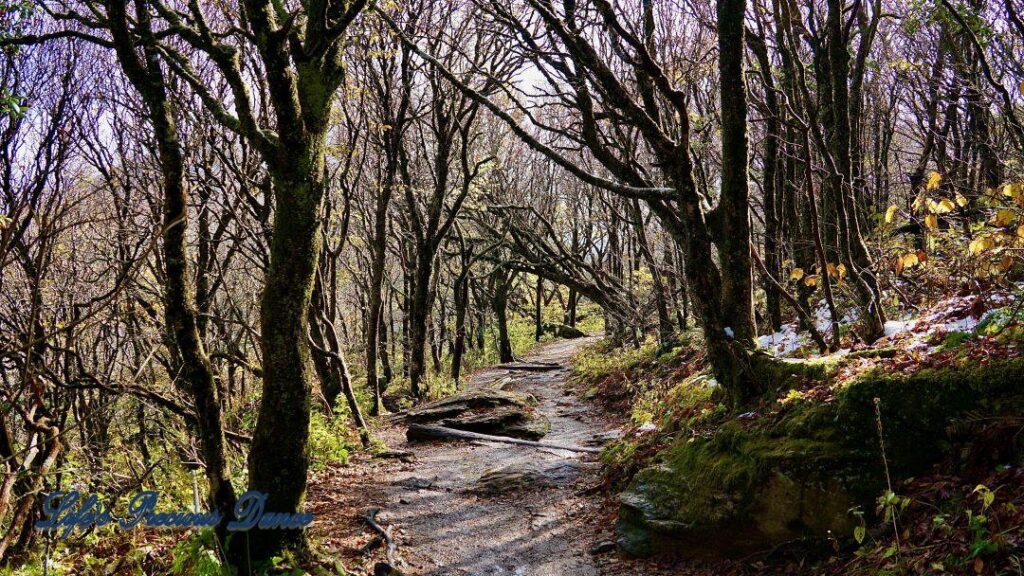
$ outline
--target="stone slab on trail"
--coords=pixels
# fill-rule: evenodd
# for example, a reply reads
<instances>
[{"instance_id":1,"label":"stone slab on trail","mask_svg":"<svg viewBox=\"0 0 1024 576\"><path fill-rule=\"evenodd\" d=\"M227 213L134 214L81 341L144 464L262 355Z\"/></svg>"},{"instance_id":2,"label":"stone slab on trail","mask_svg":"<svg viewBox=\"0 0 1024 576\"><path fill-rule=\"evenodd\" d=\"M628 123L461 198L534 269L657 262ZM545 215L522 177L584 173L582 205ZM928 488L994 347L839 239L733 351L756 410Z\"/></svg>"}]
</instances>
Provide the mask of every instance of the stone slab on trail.
<instances>
[{"instance_id":1,"label":"stone slab on trail","mask_svg":"<svg viewBox=\"0 0 1024 576\"><path fill-rule=\"evenodd\" d=\"M475 483L471 490L483 494L504 494L522 490L557 487L565 485L579 476L582 468L580 464L574 461L558 461L554 462L529 460L525 460L503 465L485 471Z\"/></svg>"},{"instance_id":2,"label":"stone slab on trail","mask_svg":"<svg viewBox=\"0 0 1024 576\"><path fill-rule=\"evenodd\" d=\"M538 400L530 394L509 391L490 385L480 385L467 389L447 398L422 405L405 413L401 418L407 422L436 424L449 428L492 435L532 440L537 440L545 436L550 430L550 421L536 410ZM499 381L503 387L514 381L506 378Z\"/></svg>"},{"instance_id":3,"label":"stone slab on trail","mask_svg":"<svg viewBox=\"0 0 1024 576\"><path fill-rule=\"evenodd\" d=\"M442 419L439 423L443 426L461 430L522 439L537 440L545 436L550 430L550 422L546 417L533 411L515 407L504 407L478 413L464 414L458 417Z\"/></svg>"}]
</instances>

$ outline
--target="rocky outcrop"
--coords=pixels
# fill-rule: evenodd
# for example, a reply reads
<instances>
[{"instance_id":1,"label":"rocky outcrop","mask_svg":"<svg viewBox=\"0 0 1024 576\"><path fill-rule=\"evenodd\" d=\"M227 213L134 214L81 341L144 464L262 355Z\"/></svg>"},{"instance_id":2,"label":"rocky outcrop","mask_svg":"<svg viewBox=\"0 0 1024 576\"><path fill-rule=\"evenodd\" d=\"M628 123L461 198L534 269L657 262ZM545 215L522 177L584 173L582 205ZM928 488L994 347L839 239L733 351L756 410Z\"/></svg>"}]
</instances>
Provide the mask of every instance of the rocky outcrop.
<instances>
[{"instance_id":1,"label":"rocky outcrop","mask_svg":"<svg viewBox=\"0 0 1024 576\"><path fill-rule=\"evenodd\" d=\"M535 440L542 438L550 431L550 422L542 415L535 411L536 399L529 395L489 388L479 388L461 392L447 398L426 404L407 412L403 417L409 422L435 424L449 428L498 436Z\"/></svg>"},{"instance_id":2,"label":"rocky outcrop","mask_svg":"<svg viewBox=\"0 0 1024 576\"><path fill-rule=\"evenodd\" d=\"M889 469L895 479L921 474L953 452L948 428L965 414L981 411L989 415L1020 413L1024 405L1024 360L1016 359L983 366L969 365L943 370L925 370L913 375L873 373L836 391L833 401L823 403L797 402L782 413L753 422L738 418L723 426L709 437L681 437L658 453L653 464L639 471L620 495L620 509L616 527L619 546L631 554L645 556L664 551L688 557L742 555L793 541L850 537L855 524L849 510L857 506L869 516L875 509L874 502L886 485L875 422L875 401L877 397L884 428Z\"/></svg>"}]
</instances>

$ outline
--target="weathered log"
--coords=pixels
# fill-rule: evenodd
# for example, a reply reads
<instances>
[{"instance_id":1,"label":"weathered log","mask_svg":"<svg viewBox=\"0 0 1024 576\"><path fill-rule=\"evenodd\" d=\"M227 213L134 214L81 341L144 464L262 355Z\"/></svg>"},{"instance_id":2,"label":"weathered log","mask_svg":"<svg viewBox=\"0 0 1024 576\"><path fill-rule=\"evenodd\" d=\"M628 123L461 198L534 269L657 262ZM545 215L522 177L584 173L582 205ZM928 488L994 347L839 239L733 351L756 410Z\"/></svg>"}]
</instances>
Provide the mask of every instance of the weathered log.
<instances>
[{"instance_id":1,"label":"weathered log","mask_svg":"<svg viewBox=\"0 0 1024 576\"><path fill-rule=\"evenodd\" d=\"M500 368L508 370L533 371L552 371L562 368L560 364L536 362L518 362L516 363L511 363L501 364Z\"/></svg>"},{"instance_id":2,"label":"weathered log","mask_svg":"<svg viewBox=\"0 0 1024 576\"><path fill-rule=\"evenodd\" d=\"M449 439L484 441L502 443L544 449L553 449L587 453L598 453L602 450L596 448L571 446L558 443L531 441L458 430L441 426L417 424L411 424L407 431L407 439L411 441L424 440L451 440Z\"/></svg>"}]
</instances>

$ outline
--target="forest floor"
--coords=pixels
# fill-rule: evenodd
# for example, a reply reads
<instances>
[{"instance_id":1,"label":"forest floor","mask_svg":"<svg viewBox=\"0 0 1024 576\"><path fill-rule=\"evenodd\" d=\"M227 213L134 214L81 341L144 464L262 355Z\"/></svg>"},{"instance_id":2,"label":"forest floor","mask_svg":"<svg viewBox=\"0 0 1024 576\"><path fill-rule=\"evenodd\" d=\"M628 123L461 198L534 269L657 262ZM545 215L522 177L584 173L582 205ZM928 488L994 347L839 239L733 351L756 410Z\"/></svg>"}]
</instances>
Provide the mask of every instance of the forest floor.
<instances>
[{"instance_id":1,"label":"forest floor","mask_svg":"<svg viewBox=\"0 0 1024 576\"><path fill-rule=\"evenodd\" d=\"M379 508L378 523L392 528L397 544L398 566L405 574L439 576L493 575L538 576L648 573L627 570L613 550L610 517L615 508L601 488L600 467L596 454L483 442L406 443L404 426L395 423L373 431L392 449L408 450L416 456L403 462L360 455L316 478L309 493L309 509L315 514L314 532L332 556L338 556L348 570L371 574L373 564L384 557L381 549L368 553L361 551L376 536L362 518L368 509ZM513 381L504 389L533 395L540 401L537 410L551 421L551 431L542 441L577 446L596 446L619 429L621 422L571 391L568 381L571 357L597 338L556 341L539 347L524 360L558 363L558 370L535 372L512 370L498 366L473 374L466 388L481 387L506 377ZM496 469L554 471L552 481L540 486L533 484L492 495L477 490L479 477Z\"/></svg>"}]
</instances>

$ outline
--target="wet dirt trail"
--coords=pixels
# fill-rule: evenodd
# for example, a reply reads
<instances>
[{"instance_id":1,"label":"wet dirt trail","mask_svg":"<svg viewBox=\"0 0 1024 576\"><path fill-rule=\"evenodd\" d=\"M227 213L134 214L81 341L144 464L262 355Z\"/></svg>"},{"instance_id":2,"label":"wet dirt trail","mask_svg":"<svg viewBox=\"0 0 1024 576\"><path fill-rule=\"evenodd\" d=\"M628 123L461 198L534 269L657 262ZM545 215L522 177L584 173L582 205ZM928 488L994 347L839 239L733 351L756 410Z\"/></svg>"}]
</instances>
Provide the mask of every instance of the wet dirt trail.
<instances>
[{"instance_id":1,"label":"wet dirt trail","mask_svg":"<svg viewBox=\"0 0 1024 576\"><path fill-rule=\"evenodd\" d=\"M405 463L366 461L335 470L333 476L315 484L309 499L314 511L323 509L317 532L336 535L344 520L332 517L331 510L354 510L357 505L379 507L378 522L393 529L400 561L399 568L408 575L450 576L485 575L541 576L570 575L589 576L601 573L592 548L611 535L594 533L593 519L602 503L590 488L598 484L599 467L596 454L473 441L406 443L403 425L382 433L391 448L411 451L416 457ZM556 371L532 372L495 367L474 374L465 387L482 387L502 379L512 379L503 389L532 394L540 402L535 409L550 420L551 430L542 441L582 447L596 447L616 433L614 424L566 387L571 357L596 338L556 341L540 347L523 360L558 364ZM548 481L533 482L492 495L477 490L480 476L495 469L544 471ZM360 543L350 539L333 543L353 550ZM362 529L363 541L372 537L372 532Z\"/></svg>"}]
</instances>

